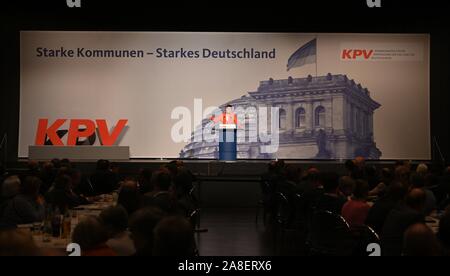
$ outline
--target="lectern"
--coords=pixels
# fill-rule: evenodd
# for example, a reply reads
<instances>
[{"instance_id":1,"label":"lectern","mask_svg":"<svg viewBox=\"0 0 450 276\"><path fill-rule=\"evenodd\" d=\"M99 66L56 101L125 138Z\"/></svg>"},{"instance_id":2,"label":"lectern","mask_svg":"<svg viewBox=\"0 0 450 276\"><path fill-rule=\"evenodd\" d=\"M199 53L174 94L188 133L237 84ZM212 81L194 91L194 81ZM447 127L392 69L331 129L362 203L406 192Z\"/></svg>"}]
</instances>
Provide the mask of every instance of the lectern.
<instances>
[{"instance_id":1,"label":"lectern","mask_svg":"<svg viewBox=\"0 0 450 276\"><path fill-rule=\"evenodd\" d=\"M237 156L237 128L236 124L219 124L219 160L226 161L232 161L236 160Z\"/></svg>"}]
</instances>

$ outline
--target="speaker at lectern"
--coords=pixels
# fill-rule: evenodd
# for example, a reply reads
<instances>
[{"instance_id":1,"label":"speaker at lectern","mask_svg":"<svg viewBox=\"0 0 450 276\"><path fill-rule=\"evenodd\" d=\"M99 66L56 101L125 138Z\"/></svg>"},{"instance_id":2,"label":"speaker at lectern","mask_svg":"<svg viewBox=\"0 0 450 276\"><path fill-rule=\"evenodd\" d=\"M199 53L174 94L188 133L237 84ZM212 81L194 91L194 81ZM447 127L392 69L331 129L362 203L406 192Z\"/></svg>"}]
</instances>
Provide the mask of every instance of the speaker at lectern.
<instances>
[{"instance_id":1,"label":"speaker at lectern","mask_svg":"<svg viewBox=\"0 0 450 276\"><path fill-rule=\"evenodd\" d=\"M219 160L228 161L232 161L236 160L237 156L237 124L219 124Z\"/></svg>"}]
</instances>

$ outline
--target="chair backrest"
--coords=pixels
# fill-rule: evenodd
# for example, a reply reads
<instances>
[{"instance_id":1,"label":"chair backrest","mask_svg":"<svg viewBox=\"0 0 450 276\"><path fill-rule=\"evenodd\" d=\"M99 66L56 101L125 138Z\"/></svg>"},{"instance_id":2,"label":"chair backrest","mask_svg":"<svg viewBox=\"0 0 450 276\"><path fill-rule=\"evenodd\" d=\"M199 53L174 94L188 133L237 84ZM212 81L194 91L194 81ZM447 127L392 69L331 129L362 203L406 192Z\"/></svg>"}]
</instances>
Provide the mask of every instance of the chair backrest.
<instances>
[{"instance_id":1,"label":"chair backrest","mask_svg":"<svg viewBox=\"0 0 450 276\"><path fill-rule=\"evenodd\" d=\"M189 190L188 194L188 198L191 203L197 208L199 206L199 202L195 194L197 190L197 186L194 184L193 184L191 189Z\"/></svg>"},{"instance_id":2,"label":"chair backrest","mask_svg":"<svg viewBox=\"0 0 450 276\"><path fill-rule=\"evenodd\" d=\"M307 222L307 208L306 203L302 195L297 193L295 193L292 198L293 200L293 209L294 207L293 220L294 224L299 227L305 226Z\"/></svg>"},{"instance_id":3,"label":"chair backrest","mask_svg":"<svg viewBox=\"0 0 450 276\"><path fill-rule=\"evenodd\" d=\"M353 255L360 256L367 256L371 253L367 251L367 247L368 245L373 243L380 244L380 238L378 234L370 227L366 225L359 225L357 226L352 226L350 230L355 241L355 245L353 253Z\"/></svg>"},{"instance_id":4,"label":"chair backrest","mask_svg":"<svg viewBox=\"0 0 450 276\"><path fill-rule=\"evenodd\" d=\"M189 214L188 219L193 227L195 230L198 225L199 218L200 214L200 209L195 209Z\"/></svg>"},{"instance_id":5,"label":"chair backrest","mask_svg":"<svg viewBox=\"0 0 450 276\"><path fill-rule=\"evenodd\" d=\"M275 205L275 215L276 223L283 225L287 225L291 216L292 212L288 198L282 193L278 191L275 195L274 201Z\"/></svg>"},{"instance_id":6,"label":"chair backrest","mask_svg":"<svg viewBox=\"0 0 450 276\"><path fill-rule=\"evenodd\" d=\"M354 242L348 223L341 216L328 211L317 211L312 215L310 226L308 233L307 241L312 250L319 254L328 255L351 255L353 250Z\"/></svg>"}]
</instances>

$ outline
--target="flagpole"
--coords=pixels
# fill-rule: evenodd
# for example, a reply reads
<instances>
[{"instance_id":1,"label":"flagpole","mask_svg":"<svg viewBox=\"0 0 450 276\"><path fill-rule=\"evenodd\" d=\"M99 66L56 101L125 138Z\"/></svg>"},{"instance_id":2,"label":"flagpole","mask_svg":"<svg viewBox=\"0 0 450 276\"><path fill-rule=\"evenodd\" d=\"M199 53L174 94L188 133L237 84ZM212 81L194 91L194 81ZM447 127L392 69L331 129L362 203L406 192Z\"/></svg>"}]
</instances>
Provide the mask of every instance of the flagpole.
<instances>
[{"instance_id":1,"label":"flagpole","mask_svg":"<svg viewBox=\"0 0 450 276\"><path fill-rule=\"evenodd\" d=\"M315 61L316 65L315 67L316 71L316 79L318 76L318 69L317 71L318 65L317 67L318 59L318 47L317 38L317 34L316 36L316 63Z\"/></svg>"}]
</instances>

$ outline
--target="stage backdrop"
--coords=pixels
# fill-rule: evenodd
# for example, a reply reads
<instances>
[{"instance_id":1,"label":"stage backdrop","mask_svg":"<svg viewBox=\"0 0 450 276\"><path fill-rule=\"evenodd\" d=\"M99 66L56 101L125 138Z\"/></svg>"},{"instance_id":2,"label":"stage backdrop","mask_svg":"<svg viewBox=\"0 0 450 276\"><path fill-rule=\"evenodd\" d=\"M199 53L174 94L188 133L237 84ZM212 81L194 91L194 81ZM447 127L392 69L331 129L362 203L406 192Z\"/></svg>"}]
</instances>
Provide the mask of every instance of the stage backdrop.
<instances>
[{"instance_id":1,"label":"stage backdrop","mask_svg":"<svg viewBox=\"0 0 450 276\"><path fill-rule=\"evenodd\" d=\"M429 100L429 36L421 34L333 34L267 33L109 32L29 31L21 31L21 84L19 146L19 157L28 157L28 145L72 145L76 146L107 145L130 146L131 158L217 158L217 139L209 139L218 133L204 130L211 126L209 117L230 102L240 117L238 158L345 159L359 155L374 159L430 159Z\"/></svg>"}]
</instances>

